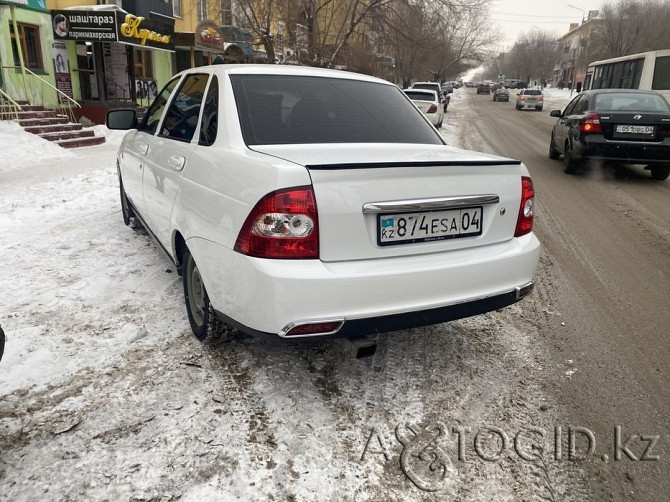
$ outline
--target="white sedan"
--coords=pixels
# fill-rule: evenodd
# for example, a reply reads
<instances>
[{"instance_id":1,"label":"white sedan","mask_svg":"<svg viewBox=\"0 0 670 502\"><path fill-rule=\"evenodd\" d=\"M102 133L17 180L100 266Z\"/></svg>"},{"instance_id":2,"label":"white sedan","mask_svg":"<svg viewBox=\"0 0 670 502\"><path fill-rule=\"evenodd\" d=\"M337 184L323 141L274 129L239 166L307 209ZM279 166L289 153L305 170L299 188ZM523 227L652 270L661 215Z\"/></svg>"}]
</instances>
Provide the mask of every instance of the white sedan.
<instances>
[{"instance_id":1,"label":"white sedan","mask_svg":"<svg viewBox=\"0 0 670 502\"><path fill-rule=\"evenodd\" d=\"M373 77L331 70L273 65L218 65L191 69L174 76L161 91L140 123L132 110L113 110L107 115L108 128L129 130L117 154L121 204L124 221L139 220L174 262L183 278L186 309L195 336L202 340L223 322L247 333L286 337L352 337L437 323L491 311L515 303L531 291L541 246L532 231L534 190L527 169L520 161L451 148L395 85Z\"/></svg>"},{"instance_id":2,"label":"white sedan","mask_svg":"<svg viewBox=\"0 0 670 502\"><path fill-rule=\"evenodd\" d=\"M431 90L415 89L410 88L403 91L408 97L436 128L441 128L443 123L444 115L444 109L436 91Z\"/></svg>"}]
</instances>

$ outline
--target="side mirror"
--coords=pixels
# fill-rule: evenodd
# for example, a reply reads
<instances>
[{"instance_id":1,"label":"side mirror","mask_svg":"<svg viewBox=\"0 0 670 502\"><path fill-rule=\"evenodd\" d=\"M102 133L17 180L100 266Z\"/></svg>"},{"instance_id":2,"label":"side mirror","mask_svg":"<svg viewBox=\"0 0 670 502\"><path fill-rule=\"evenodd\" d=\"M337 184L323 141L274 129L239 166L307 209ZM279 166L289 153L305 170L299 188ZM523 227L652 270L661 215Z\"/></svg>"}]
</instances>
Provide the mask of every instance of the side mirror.
<instances>
[{"instance_id":1,"label":"side mirror","mask_svg":"<svg viewBox=\"0 0 670 502\"><path fill-rule=\"evenodd\" d=\"M558 117L558 118L562 117L562 114L561 110L553 110L550 112L550 116L554 117Z\"/></svg>"},{"instance_id":2,"label":"side mirror","mask_svg":"<svg viewBox=\"0 0 670 502\"><path fill-rule=\"evenodd\" d=\"M137 128L137 124L138 122L135 110L123 109L118 110L111 110L107 113L106 120L106 125L109 129L118 130L128 130Z\"/></svg>"}]
</instances>

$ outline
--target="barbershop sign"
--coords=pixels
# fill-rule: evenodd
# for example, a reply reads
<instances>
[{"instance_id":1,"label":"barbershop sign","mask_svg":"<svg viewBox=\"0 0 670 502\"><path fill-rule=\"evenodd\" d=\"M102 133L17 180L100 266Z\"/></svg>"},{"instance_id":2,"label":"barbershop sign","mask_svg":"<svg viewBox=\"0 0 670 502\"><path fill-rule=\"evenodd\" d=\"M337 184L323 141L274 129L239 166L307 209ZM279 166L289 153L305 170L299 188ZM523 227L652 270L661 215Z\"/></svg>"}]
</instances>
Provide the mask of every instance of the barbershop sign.
<instances>
[{"instance_id":1,"label":"barbershop sign","mask_svg":"<svg viewBox=\"0 0 670 502\"><path fill-rule=\"evenodd\" d=\"M135 46L174 51L174 25L158 22L154 20L121 11L99 11L61 10L52 12L52 23L55 40L100 41L115 41Z\"/></svg>"}]
</instances>

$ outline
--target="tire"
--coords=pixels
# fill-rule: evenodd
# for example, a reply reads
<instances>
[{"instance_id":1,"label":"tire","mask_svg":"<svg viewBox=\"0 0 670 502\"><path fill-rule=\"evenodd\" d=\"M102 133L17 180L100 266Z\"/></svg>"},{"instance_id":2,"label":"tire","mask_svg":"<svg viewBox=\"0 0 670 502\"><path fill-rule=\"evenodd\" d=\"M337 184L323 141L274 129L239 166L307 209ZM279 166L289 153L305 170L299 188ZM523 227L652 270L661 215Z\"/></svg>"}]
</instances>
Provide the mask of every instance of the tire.
<instances>
[{"instance_id":1,"label":"tire","mask_svg":"<svg viewBox=\"0 0 670 502\"><path fill-rule=\"evenodd\" d=\"M135 216L132 208L128 200L124 189L122 180L120 170L117 166L119 180L120 198L122 214L123 221L126 226L131 226L131 219Z\"/></svg>"},{"instance_id":2,"label":"tire","mask_svg":"<svg viewBox=\"0 0 670 502\"><path fill-rule=\"evenodd\" d=\"M538 107L540 108L535 108L537 109L535 110L540 112L544 109L542 107Z\"/></svg>"},{"instance_id":3,"label":"tire","mask_svg":"<svg viewBox=\"0 0 670 502\"><path fill-rule=\"evenodd\" d=\"M442 119L437 125L436 128L438 129L442 128L443 123Z\"/></svg>"},{"instance_id":4,"label":"tire","mask_svg":"<svg viewBox=\"0 0 670 502\"><path fill-rule=\"evenodd\" d=\"M4 332L0 326L0 360L1 362L4 353L5 341L5 336Z\"/></svg>"},{"instance_id":5,"label":"tire","mask_svg":"<svg viewBox=\"0 0 670 502\"><path fill-rule=\"evenodd\" d=\"M187 247L184 252L182 262L183 270L182 274L186 309L190 325L194 335L199 340L204 342L211 338L213 334L219 332L221 324L216 317L211 307L209 299L197 266Z\"/></svg>"},{"instance_id":6,"label":"tire","mask_svg":"<svg viewBox=\"0 0 670 502\"><path fill-rule=\"evenodd\" d=\"M575 161L572 153L572 149L568 141L566 141L564 153L564 164L563 171L567 174L577 174L579 169L578 165Z\"/></svg>"},{"instance_id":7,"label":"tire","mask_svg":"<svg viewBox=\"0 0 670 502\"><path fill-rule=\"evenodd\" d=\"M657 180L663 180L667 179L670 175L670 165L666 166L650 166L651 175L652 179Z\"/></svg>"},{"instance_id":8,"label":"tire","mask_svg":"<svg viewBox=\"0 0 670 502\"><path fill-rule=\"evenodd\" d=\"M560 152L555 148L553 132L552 133L549 148L549 158L553 160L558 160L560 157Z\"/></svg>"}]
</instances>

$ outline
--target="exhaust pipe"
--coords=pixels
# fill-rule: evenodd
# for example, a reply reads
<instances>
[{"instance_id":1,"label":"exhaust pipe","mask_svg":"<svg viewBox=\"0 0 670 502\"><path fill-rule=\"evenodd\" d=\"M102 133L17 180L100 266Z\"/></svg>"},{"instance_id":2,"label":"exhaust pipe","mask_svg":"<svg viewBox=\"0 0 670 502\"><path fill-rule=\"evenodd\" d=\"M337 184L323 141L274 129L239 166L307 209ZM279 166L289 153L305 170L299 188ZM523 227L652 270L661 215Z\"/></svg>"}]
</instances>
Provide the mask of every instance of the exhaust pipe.
<instances>
[{"instance_id":1,"label":"exhaust pipe","mask_svg":"<svg viewBox=\"0 0 670 502\"><path fill-rule=\"evenodd\" d=\"M345 342L348 352L357 359L361 359L373 356L376 352L377 346L377 341L366 336L362 336L364 337L348 338L341 339Z\"/></svg>"}]
</instances>

